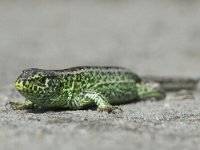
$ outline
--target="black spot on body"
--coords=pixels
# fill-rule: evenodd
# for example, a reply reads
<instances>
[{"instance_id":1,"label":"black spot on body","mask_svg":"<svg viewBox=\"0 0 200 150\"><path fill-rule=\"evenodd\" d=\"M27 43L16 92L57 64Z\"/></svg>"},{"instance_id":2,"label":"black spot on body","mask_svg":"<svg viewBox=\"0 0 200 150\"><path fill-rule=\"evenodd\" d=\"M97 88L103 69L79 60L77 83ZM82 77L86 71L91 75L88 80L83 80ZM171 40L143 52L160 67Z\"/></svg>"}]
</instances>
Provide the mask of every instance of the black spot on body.
<instances>
[{"instance_id":1,"label":"black spot on body","mask_svg":"<svg viewBox=\"0 0 200 150\"><path fill-rule=\"evenodd\" d=\"M37 86L34 86L34 91L37 91Z\"/></svg>"}]
</instances>

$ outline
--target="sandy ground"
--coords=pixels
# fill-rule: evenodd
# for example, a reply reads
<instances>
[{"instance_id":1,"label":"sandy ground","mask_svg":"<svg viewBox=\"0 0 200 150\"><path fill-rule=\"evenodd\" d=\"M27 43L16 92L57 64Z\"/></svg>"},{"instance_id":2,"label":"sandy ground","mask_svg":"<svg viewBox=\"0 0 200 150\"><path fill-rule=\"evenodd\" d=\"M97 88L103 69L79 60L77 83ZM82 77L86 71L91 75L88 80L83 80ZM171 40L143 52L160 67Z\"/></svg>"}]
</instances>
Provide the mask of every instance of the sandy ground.
<instances>
[{"instance_id":1,"label":"sandy ground","mask_svg":"<svg viewBox=\"0 0 200 150\"><path fill-rule=\"evenodd\" d=\"M22 150L40 150L45 149L52 150L56 149L71 150L114 149L161 150L175 149L186 150L192 149L196 150L200 148L200 90L195 91L195 97L191 99L178 99L168 94L166 99L158 102L150 101L134 103L120 106L124 111L115 114L99 113L93 110L50 112L43 112L17 111L5 106L8 101L22 101L24 100L16 91L14 87L14 81L24 68L36 67L48 69L58 69L81 65L114 65L127 67L141 75L188 77L200 78L200 72L199 66L200 60L200 21L199 17L200 13L200 2L197 0L154 0L150 1L146 0L136 0L132 1L126 0L95 0L75 1L71 0L43 1L36 0L8 1L1 0L0 3L0 150L7 150L17 149Z\"/></svg>"}]
</instances>

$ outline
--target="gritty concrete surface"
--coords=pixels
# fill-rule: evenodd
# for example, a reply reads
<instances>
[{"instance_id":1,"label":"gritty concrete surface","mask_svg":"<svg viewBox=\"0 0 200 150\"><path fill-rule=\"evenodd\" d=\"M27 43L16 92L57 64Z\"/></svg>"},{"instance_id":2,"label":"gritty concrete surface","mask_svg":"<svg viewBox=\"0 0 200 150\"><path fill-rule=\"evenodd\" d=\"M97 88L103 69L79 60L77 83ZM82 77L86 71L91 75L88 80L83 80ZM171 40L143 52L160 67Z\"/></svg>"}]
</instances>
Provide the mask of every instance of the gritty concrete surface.
<instances>
[{"instance_id":1,"label":"gritty concrete surface","mask_svg":"<svg viewBox=\"0 0 200 150\"><path fill-rule=\"evenodd\" d=\"M129 0L86 0L82 1L74 0L59 0L55 1L25 0L18 1L12 0L1 0L0 3L0 150L41 150L45 149L52 150L58 149L69 150L117 149L131 150L135 149L140 150L165 150L174 149L181 150L200 149L200 90L195 91L195 97L177 100L175 94L168 94L166 99L161 101L150 101L128 104L120 106L124 112L114 114L98 113L93 110L67 111L54 112L16 111L5 105L8 101L21 101L25 100L16 91L13 85L16 78L24 68L36 67L48 69L58 69L80 65L114 65L127 67L142 75L189 77L199 78L200 74L199 64L200 62L200 21L199 17L200 13L200 1L196 0Z\"/></svg>"}]
</instances>

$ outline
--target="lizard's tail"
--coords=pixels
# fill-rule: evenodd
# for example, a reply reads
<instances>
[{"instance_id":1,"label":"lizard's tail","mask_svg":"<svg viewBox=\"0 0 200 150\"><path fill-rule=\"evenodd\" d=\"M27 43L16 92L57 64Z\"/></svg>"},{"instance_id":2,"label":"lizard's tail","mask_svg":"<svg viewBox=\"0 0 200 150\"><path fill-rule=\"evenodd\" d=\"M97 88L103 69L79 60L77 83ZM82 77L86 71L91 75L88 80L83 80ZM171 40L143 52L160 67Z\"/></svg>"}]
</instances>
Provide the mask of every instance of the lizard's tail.
<instances>
[{"instance_id":1,"label":"lizard's tail","mask_svg":"<svg viewBox=\"0 0 200 150\"><path fill-rule=\"evenodd\" d=\"M165 98L166 96L165 91L161 88L159 83L153 82L142 82L140 83L139 83L136 85L137 87L139 97L141 100L145 100L148 99L153 98L157 100L160 100Z\"/></svg>"},{"instance_id":2,"label":"lizard's tail","mask_svg":"<svg viewBox=\"0 0 200 150\"><path fill-rule=\"evenodd\" d=\"M142 80L145 81L153 81L159 83L161 88L168 92L169 91L177 91L182 89L189 90L193 91L193 90L197 89L198 84L200 84L200 79L198 78L187 78L179 77L181 78L177 77L161 77L145 76L147 77L142 77Z\"/></svg>"}]
</instances>

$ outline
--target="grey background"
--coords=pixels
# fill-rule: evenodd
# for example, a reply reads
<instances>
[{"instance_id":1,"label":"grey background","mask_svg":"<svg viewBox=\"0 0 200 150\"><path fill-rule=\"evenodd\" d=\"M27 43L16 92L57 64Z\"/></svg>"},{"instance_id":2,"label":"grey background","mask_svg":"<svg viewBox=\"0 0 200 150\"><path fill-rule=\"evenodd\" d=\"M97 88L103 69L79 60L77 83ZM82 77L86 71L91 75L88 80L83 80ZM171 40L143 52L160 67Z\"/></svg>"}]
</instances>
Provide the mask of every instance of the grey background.
<instances>
[{"instance_id":1,"label":"grey background","mask_svg":"<svg viewBox=\"0 0 200 150\"><path fill-rule=\"evenodd\" d=\"M59 69L81 65L111 65L127 67L141 75L188 77L200 77L200 71L199 67L200 59L200 1L196 0L97 0L86 0L82 1L74 0L40 0L1 0L0 3L0 149L4 150L11 149L68 149L72 150L81 149L167 149L198 149L200 138L200 112L199 108L200 104L199 91L196 92L196 98L177 101L171 97L159 102L153 102L149 101L120 106L125 112L114 114L98 113L95 111L74 111L52 112L36 113L24 111L15 111L4 105L10 100L23 101L23 97L18 96L14 88L14 81L23 69L34 67L49 69Z\"/></svg>"}]
</instances>

